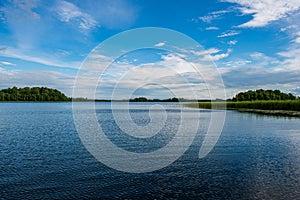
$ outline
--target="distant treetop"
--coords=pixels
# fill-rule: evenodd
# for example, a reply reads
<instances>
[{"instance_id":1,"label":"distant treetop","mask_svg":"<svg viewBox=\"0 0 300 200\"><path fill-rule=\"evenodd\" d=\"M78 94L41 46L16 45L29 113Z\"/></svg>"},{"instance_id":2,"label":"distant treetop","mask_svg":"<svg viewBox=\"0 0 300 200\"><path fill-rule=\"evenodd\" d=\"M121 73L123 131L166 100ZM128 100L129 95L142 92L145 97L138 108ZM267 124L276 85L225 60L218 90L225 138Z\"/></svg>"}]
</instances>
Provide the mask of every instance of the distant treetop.
<instances>
[{"instance_id":1,"label":"distant treetop","mask_svg":"<svg viewBox=\"0 0 300 200\"><path fill-rule=\"evenodd\" d=\"M0 90L0 101L71 101L71 98L68 97L64 94L56 89L53 89L45 87L31 87L33 88L27 87L22 88L12 87L14 88L9 88Z\"/></svg>"},{"instance_id":2,"label":"distant treetop","mask_svg":"<svg viewBox=\"0 0 300 200\"><path fill-rule=\"evenodd\" d=\"M175 97L166 99L148 99L145 97L136 97L138 98L131 99L128 101L135 102L180 102L178 101L182 100L184 99L179 99Z\"/></svg>"},{"instance_id":3,"label":"distant treetop","mask_svg":"<svg viewBox=\"0 0 300 200\"><path fill-rule=\"evenodd\" d=\"M233 97L232 101L246 101L265 100L296 100L297 98L297 97L290 93L284 93L278 90L266 90L261 89L254 91L250 90L245 92L241 92L239 93L234 97Z\"/></svg>"}]
</instances>

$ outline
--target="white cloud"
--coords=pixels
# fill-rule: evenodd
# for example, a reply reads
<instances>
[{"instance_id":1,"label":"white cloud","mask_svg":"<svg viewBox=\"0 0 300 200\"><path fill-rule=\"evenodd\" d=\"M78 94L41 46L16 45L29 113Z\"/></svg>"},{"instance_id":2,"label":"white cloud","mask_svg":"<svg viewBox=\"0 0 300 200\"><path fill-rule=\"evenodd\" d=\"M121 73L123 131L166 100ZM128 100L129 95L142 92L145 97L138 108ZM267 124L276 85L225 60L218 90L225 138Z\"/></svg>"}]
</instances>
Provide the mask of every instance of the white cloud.
<instances>
[{"instance_id":1,"label":"white cloud","mask_svg":"<svg viewBox=\"0 0 300 200\"><path fill-rule=\"evenodd\" d=\"M151 98L168 98L174 95L170 96L170 91L176 93L177 97L194 98L194 93L200 98L210 98L209 94L207 90L207 86L204 80L208 80L215 85L212 86L218 89L219 85L216 81L217 77L216 71L208 66L201 64L207 61L196 60L189 63L175 54L171 53L167 55L162 55L162 60L157 62L138 65L138 66L127 63L112 63L101 76L99 80L99 73L102 63L111 60L107 56L96 54L88 60L87 69L83 70L78 78L81 82L79 90L76 97L85 97L92 98L88 91L96 85L94 84L99 84L96 96L98 98L111 98L111 94L117 84L119 84L116 93L115 99L122 99L128 96L130 92L139 89L143 91ZM1 77L0 87L10 87L14 85L18 87L31 86L46 86L56 88L71 96L75 76L53 71L34 71L12 70L0 69L0 76ZM212 48L198 54L210 53L215 54L214 58L225 56L216 54L221 50ZM199 72L195 70L195 66L203 75L199 75ZM215 90L213 95L218 96ZM195 56L198 60L200 56Z\"/></svg>"},{"instance_id":2,"label":"white cloud","mask_svg":"<svg viewBox=\"0 0 300 200\"><path fill-rule=\"evenodd\" d=\"M200 51L194 51L192 50L191 52L196 55L199 56L208 55L212 54L216 54L216 53L220 52L220 50L216 48L211 48L206 50Z\"/></svg>"},{"instance_id":3,"label":"white cloud","mask_svg":"<svg viewBox=\"0 0 300 200\"><path fill-rule=\"evenodd\" d=\"M214 11L209 14L214 15L218 15L218 16L231 12L227 10L220 10L218 11Z\"/></svg>"},{"instance_id":4,"label":"white cloud","mask_svg":"<svg viewBox=\"0 0 300 200\"><path fill-rule=\"evenodd\" d=\"M191 98L191 93L194 92L199 96L209 98L204 80L210 80L212 83L216 78L217 72L201 66L201 63L211 63L206 61L201 62L204 58L208 61L215 60L220 60L230 55L231 49L224 53L216 47L201 51L188 51L200 60L195 60L190 66L183 60L174 54L170 54L162 56L162 61L135 66L128 63L115 64L110 66L102 80L97 95L98 98L110 98L109 94L113 91L115 85L119 83L115 98L120 99L128 96L128 91L133 91L137 89L142 91L151 98L157 97L160 98L169 97L165 90L177 92L178 97ZM226 85L228 94L232 94L237 91L262 88L267 89L272 89L277 88L281 90L290 90L300 85L300 70L299 65L300 61L298 57L300 53L300 49L290 49L289 51L281 52L280 56L285 57L284 61L279 60L275 57L268 56L260 52L251 53L247 58L221 64L219 69ZM88 88L93 86L91 82L98 79L94 72L83 77L82 94ZM215 97L222 92L216 92L221 85L216 85ZM104 59L108 58L98 54L95 58ZM191 65L199 69L203 76L201 76ZM98 66L97 63L93 63Z\"/></svg>"},{"instance_id":5,"label":"white cloud","mask_svg":"<svg viewBox=\"0 0 300 200\"><path fill-rule=\"evenodd\" d=\"M224 32L220 35L219 34L218 38L229 37L234 36L240 34L240 32L239 31L231 30L230 31Z\"/></svg>"},{"instance_id":6,"label":"white cloud","mask_svg":"<svg viewBox=\"0 0 300 200\"><path fill-rule=\"evenodd\" d=\"M211 27L208 27L204 30L219 30L219 28L214 26L209 26Z\"/></svg>"},{"instance_id":7,"label":"white cloud","mask_svg":"<svg viewBox=\"0 0 300 200\"><path fill-rule=\"evenodd\" d=\"M173 69L176 73L180 74L190 72L196 72L192 65L180 57L177 56L177 54L173 54L171 53L165 56L162 56L163 61L158 62L159 65L169 67Z\"/></svg>"},{"instance_id":8,"label":"white cloud","mask_svg":"<svg viewBox=\"0 0 300 200\"><path fill-rule=\"evenodd\" d=\"M193 61L188 62L176 54L172 53L161 55L161 60L151 63L136 65L125 62L115 62L110 65L105 70L101 77L96 96L98 98L112 98L111 95L114 91L114 99L126 99L130 95L132 91L139 90L144 92L145 96L152 98L170 98L170 91L176 93L177 97L189 98L193 98L194 91L198 96L210 98L205 81L209 79L211 87L219 87L219 82L215 80L218 78L216 71L210 61L206 61L200 60L199 56L194 55ZM85 70L79 78L83 82L79 84L81 88L80 94L90 95L86 91L94 92L88 89L93 87L93 85L97 84L99 79L99 73L102 72L102 63L106 61L107 57L99 54L96 54L90 61L89 59ZM209 53L218 53L220 50L212 48L198 54ZM203 64L204 63L209 63L209 65ZM200 72L204 75L199 75ZM97 66L96 70L94 66Z\"/></svg>"},{"instance_id":9,"label":"white cloud","mask_svg":"<svg viewBox=\"0 0 300 200\"><path fill-rule=\"evenodd\" d=\"M296 43L300 43L300 32L298 32L295 40Z\"/></svg>"},{"instance_id":10,"label":"white cloud","mask_svg":"<svg viewBox=\"0 0 300 200\"><path fill-rule=\"evenodd\" d=\"M38 86L45 86L58 89L59 90L66 94L67 96L71 96L74 81L74 77L70 75L68 75L53 71L31 71L13 70L9 70L1 69L0 67L0 78L1 76L0 88L5 88L15 86L20 87L31 86L29 87Z\"/></svg>"},{"instance_id":11,"label":"white cloud","mask_svg":"<svg viewBox=\"0 0 300 200\"><path fill-rule=\"evenodd\" d=\"M300 23L299 25L300 17L300 10L296 11L298 12L292 12L294 13L287 15L289 16L283 19L285 20L281 20L282 22L282 28L279 30L286 32L287 35L288 33L289 38L293 40L292 42L294 42L297 44L290 44L293 45L299 45L298 40L299 42L298 37L300 37Z\"/></svg>"},{"instance_id":12,"label":"white cloud","mask_svg":"<svg viewBox=\"0 0 300 200\"><path fill-rule=\"evenodd\" d=\"M282 0L263 0L265 1L259 0L223 0L223 1L232 3L236 3L240 5L240 10L243 14L248 15L252 15L253 17L254 18L247 22L240 25L238 26L241 27L262 27L268 25L270 22L278 20L285 17L290 13L299 9L300 7L300 1L298 0L288 0L290 1Z\"/></svg>"},{"instance_id":13,"label":"white cloud","mask_svg":"<svg viewBox=\"0 0 300 200\"><path fill-rule=\"evenodd\" d=\"M226 53L218 53L222 50L220 50L216 48L211 48L206 50L200 51L189 51L195 55L199 56L203 56L199 59L201 60L206 61L217 61L229 56L232 51L232 49L228 49Z\"/></svg>"},{"instance_id":14,"label":"white cloud","mask_svg":"<svg viewBox=\"0 0 300 200\"><path fill-rule=\"evenodd\" d=\"M200 20L206 23L211 23L213 20L218 19L223 15L229 12L230 11L225 10L221 10L219 11L215 11L210 13L206 16L197 17L200 19Z\"/></svg>"},{"instance_id":15,"label":"white cloud","mask_svg":"<svg viewBox=\"0 0 300 200\"><path fill-rule=\"evenodd\" d=\"M275 57L268 56L261 52L253 52L255 53L251 53L250 56L251 60L256 62L259 63L259 66L263 66L267 68L270 68L275 65L275 66L279 64L281 62Z\"/></svg>"},{"instance_id":16,"label":"white cloud","mask_svg":"<svg viewBox=\"0 0 300 200\"><path fill-rule=\"evenodd\" d=\"M63 22L71 24L79 28L84 32L93 29L94 27L101 26L108 28L113 29L127 28L133 24L137 17L139 8L128 1L121 0L107 1L100 1L86 0L84 1L76 1L76 4L65 1L59 1L56 5L54 10L58 18Z\"/></svg>"},{"instance_id":17,"label":"white cloud","mask_svg":"<svg viewBox=\"0 0 300 200\"><path fill-rule=\"evenodd\" d=\"M279 66L274 68L266 69L265 67L261 67L256 65L250 65L246 66L241 66L224 69L226 70L221 70L223 79L228 91L232 90L236 90L242 88L250 89L267 88L273 88L271 89L277 88L281 89L289 87L290 88L294 88L299 85L300 81L299 71L297 72L286 69L279 69L278 70Z\"/></svg>"},{"instance_id":18,"label":"white cloud","mask_svg":"<svg viewBox=\"0 0 300 200\"><path fill-rule=\"evenodd\" d=\"M124 79L120 82L124 93L120 93L120 98L127 93L128 90L140 87L146 91L150 96L159 94L157 97L161 98L164 94L162 85L175 91L183 97L188 98L191 92L196 91L196 93L202 96L207 95L207 92L197 91L206 87L200 81L199 74L193 72L193 68L186 67L186 64L173 54L169 54L163 58L163 61L156 63L140 66L126 65L126 70L119 74L120 70L119 65L112 67L111 73L116 76L103 80L103 87L107 93L113 90L114 85L125 71L133 69L131 73ZM299 49L291 49L288 51L279 54L286 59L282 62L258 52L249 54L253 61L261 61L263 62L250 65L251 61L246 60L243 66L228 68L222 71L225 82L228 87L228 93L245 88L247 89L251 88L255 89L260 88L285 88L289 89L294 88L300 83L299 75L300 73L299 65L300 61L298 57L300 53ZM11 87L13 84L19 87L28 86L41 86L45 85L56 88L64 92L70 97L74 77L59 73L48 71L6 71L0 68L0 72L1 82L0 87ZM225 53L220 53L221 49L211 48L203 51L194 52L195 55L203 56L208 59L219 60L230 55L230 49ZM90 87L90 75L83 78L85 78L81 96L85 96L84 89ZM278 67L267 69L264 67L276 62ZM185 76L189 82L192 89L186 89ZM204 73L207 79L214 78L213 74ZM107 59L105 56L99 55L93 59ZM145 81L147 83L158 83L145 85ZM205 57L208 53L211 57ZM167 68L168 65L173 68ZM159 67L165 67L160 70Z\"/></svg>"},{"instance_id":19,"label":"white cloud","mask_svg":"<svg viewBox=\"0 0 300 200\"><path fill-rule=\"evenodd\" d=\"M284 27L280 28L280 31L285 32L283 31L293 30L297 28L298 26L294 24L292 25L288 25Z\"/></svg>"},{"instance_id":20,"label":"white cloud","mask_svg":"<svg viewBox=\"0 0 300 200\"><path fill-rule=\"evenodd\" d=\"M158 47L165 46L166 43L164 42L160 42L154 45L154 46Z\"/></svg>"},{"instance_id":21,"label":"white cloud","mask_svg":"<svg viewBox=\"0 0 300 200\"><path fill-rule=\"evenodd\" d=\"M226 53L218 54L214 55L210 55L210 59L214 61L217 61L224 58L228 57L230 55L230 51L229 51ZM209 57L206 58L209 59Z\"/></svg>"},{"instance_id":22,"label":"white cloud","mask_svg":"<svg viewBox=\"0 0 300 200\"><path fill-rule=\"evenodd\" d=\"M124 0L115 0L111 1L107 0L102 1L86 0L84 1L77 1L78 5L78 7L82 8L83 10L91 16L102 26L112 29L123 29L128 28L134 23L138 16L138 13L140 8L134 4L130 1Z\"/></svg>"},{"instance_id":23,"label":"white cloud","mask_svg":"<svg viewBox=\"0 0 300 200\"><path fill-rule=\"evenodd\" d=\"M1 65L11 66L15 66L16 64L9 62L5 61L1 61L0 64Z\"/></svg>"},{"instance_id":24,"label":"white cloud","mask_svg":"<svg viewBox=\"0 0 300 200\"><path fill-rule=\"evenodd\" d=\"M71 23L71 22L77 24L77 25L80 29L87 30L94 28L96 25L97 27L97 22L88 14L84 12L79 8L75 5L66 1L58 1L58 5L56 7L56 13L58 14L59 18L62 22Z\"/></svg>"},{"instance_id":25,"label":"white cloud","mask_svg":"<svg viewBox=\"0 0 300 200\"><path fill-rule=\"evenodd\" d=\"M230 72L230 68L234 67L238 67L245 66L251 63L252 63L252 61L244 59L238 59L236 60L232 60L225 62L223 62L220 66L223 68L219 69L223 72L227 72L229 70Z\"/></svg>"},{"instance_id":26,"label":"white cloud","mask_svg":"<svg viewBox=\"0 0 300 200\"><path fill-rule=\"evenodd\" d=\"M216 61L220 60L229 56L232 51L231 49L228 49L226 53L216 54L206 55L204 58L204 60L209 60Z\"/></svg>"},{"instance_id":27,"label":"white cloud","mask_svg":"<svg viewBox=\"0 0 300 200\"><path fill-rule=\"evenodd\" d=\"M41 21L41 16L34 10L38 7L39 1L35 0L30 1L26 0L17 0L13 1L8 1L0 6L0 15L2 15L3 21L7 26L10 32L13 37L9 38L9 40L13 39L13 42L17 42L18 46L22 46L24 48L30 48L35 45L37 38L39 38L44 27L44 24L40 23Z\"/></svg>"},{"instance_id":28,"label":"white cloud","mask_svg":"<svg viewBox=\"0 0 300 200\"><path fill-rule=\"evenodd\" d=\"M278 53L278 55L282 56L285 59L279 64L283 67L280 68L292 71L297 71L299 75L300 73L300 69L299 65L300 61L299 54L300 56L300 50L299 46L293 47L286 51Z\"/></svg>"},{"instance_id":29,"label":"white cloud","mask_svg":"<svg viewBox=\"0 0 300 200\"><path fill-rule=\"evenodd\" d=\"M2 18L5 19L9 20L12 18L19 18L19 20L25 20L29 18L34 19L40 19L40 15L36 12L33 10L37 7L38 1L39 0L30 0L32 1L24 0L16 0L12 2L12 4L5 7L1 7L0 11L1 11L6 15Z\"/></svg>"},{"instance_id":30,"label":"white cloud","mask_svg":"<svg viewBox=\"0 0 300 200\"><path fill-rule=\"evenodd\" d=\"M236 40L232 40L228 42L229 45L233 45L237 44L238 41Z\"/></svg>"},{"instance_id":31,"label":"white cloud","mask_svg":"<svg viewBox=\"0 0 300 200\"><path fill-rule=\"evenodd\" d=\"M280 59L276 58L279 56L268 56L260 52L256 52L249 54L249 58L235 61L231 61L223 64L224 67L220 68L227 90L228 94L233 94L233 91L237 91L262 88L267 89L279 89L283 91L293 90L300 85L300 67L299 69L300 57L299 59L300 50L299 46L295 46L286 51L277 54L282 57ZM300 95L300 91L298 90L294 93Z\"/></svg>"},{"instance_id":32,"label":"white cloud","mask_svg":"<svg viewBox=\"0 0 300 200\"><path fill-rule=\"evenodd\" d=\"M199 17L199 19L206 23L211 23L212 20L216 18L215 17L211 15L207 15L209 16L205 16Z\"/></svg>"},{"instance_id":33,"label":"white cloud","mask_svg":"<svg viewBox=\"0 0 300 200\"><path fill-rule=\"evenodd\" d=\"M53 56L44 54L43 56L39 55L33 55L32 53L26 52L23 51L18 49L8 47L1 51L0 52L0 56L9 58L13 58L20 59L26 61L37 63L50 66L68 68L77 68L80 66L80 62L64 62L59 60Z\"/></svg>"}]
</instances>

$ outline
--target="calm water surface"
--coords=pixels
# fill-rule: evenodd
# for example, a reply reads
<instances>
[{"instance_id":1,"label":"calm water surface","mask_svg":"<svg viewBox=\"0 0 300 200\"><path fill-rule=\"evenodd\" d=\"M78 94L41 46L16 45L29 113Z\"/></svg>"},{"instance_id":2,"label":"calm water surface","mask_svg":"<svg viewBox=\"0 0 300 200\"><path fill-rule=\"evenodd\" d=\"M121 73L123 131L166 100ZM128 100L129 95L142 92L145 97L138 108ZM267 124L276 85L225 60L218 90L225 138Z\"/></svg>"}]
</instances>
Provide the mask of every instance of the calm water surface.
<instances>
[{"instance_id":1,"label":"calm water surface","mask_svg":"<svg viewBox=\"0 0 300 200\"><path fill-rule=\"evenodd\" d=\"M198 133L192 145L177 161L163 169L149 173L134 174L121 172L110 168L99 162L85 149L77 133L73 120L71 103L0 103L0 199L22 199L27 198L34 199L49 198L53 199L78 198L101 198L160 199L167 198L178 199L182 198L205 199L299 199L300 195L300 118L276 117L227 111L224 129L215 148L203 160L197 157L210 116L210 111L197 110L186 108L185 112L200 112L200 124ZM123 133L116 124L113 118L109 103L96 103L96 109L98 120L109 139L117 145L129 151L138 152L150 152L163 147L171 140L178 128L181 113L176 104L164 103L168 117L166 124L157 136L138 140ZM130 111L131 119L140 126L146 125L150 122L149 111L149 104L137 103ZM119 115L125 111L120 103ZM163 110L155 110L157 115L162 114ZM196 119L190 123L198 123Z\"/></svg>"}]
</instances>

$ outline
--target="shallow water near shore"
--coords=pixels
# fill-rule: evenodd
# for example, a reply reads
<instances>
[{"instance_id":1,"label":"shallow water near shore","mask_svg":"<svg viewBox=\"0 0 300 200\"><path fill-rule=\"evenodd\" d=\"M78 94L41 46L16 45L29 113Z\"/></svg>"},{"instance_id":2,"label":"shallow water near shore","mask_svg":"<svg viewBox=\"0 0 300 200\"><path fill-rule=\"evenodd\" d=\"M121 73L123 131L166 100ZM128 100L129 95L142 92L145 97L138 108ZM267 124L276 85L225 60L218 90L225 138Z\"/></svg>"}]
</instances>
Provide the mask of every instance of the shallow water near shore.
<instances>
[{"instance_id":1,"label":"shallow water near shore","mask_svg":"<svg viewBox=\"0 0 300 200\"><path fill-rule=\"evenodd\" d=\"M170 198L219 199L297 199L300 195L300 118L283 117L259 115L234 111L212 111L213 112L226 112L226 119L223 131L215 147L205 158L199 159L198 153L209 122L210 111L186 108L184 112L200 112L200 119L194 119L189 123L200 123L198 132L192 144L184 154L176 161L170 165L157 171L146 173L125 173L108 167L97 160L88 152L82 143L76 130L73 119L71 103L0 103L0 198L8 199L73 198L127 198L134 199L147 197L151 199ZM132 140L121 132L114 120L110 107L110 103L99 103L95 104L98 120L106 134L115 144L129 151L140 152L150 152L163 147L171 140L178 128L178 123L181 113L177 104L171 103L160 103L166 110L157 110L155 114L159 115L165 112L169 117L162 134L145 142L141 140ZM154 103L135 103L130 113L132 118L135 123L142 126L149 123L149 105ZM118 113L122 115L125 110L120 102ZM84 106L89 103L78 103Z\"/></svg>"}]
</instances>

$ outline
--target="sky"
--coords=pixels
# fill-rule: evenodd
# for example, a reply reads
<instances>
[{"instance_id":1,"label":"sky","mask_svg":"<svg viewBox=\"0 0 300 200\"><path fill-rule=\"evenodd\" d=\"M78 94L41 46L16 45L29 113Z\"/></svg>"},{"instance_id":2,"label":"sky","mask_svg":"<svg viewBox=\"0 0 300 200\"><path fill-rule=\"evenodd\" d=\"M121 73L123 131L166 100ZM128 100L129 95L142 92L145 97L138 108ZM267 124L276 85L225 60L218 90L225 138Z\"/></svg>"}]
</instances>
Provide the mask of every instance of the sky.
<instances>
[{"instance_id":1,"label":"sky","mask_svg":"<svg viewBox=\"0 0 300 200\"><path fill-rule=\"evenodd\" d=\"M194 98L196 93L196 98L224 98L223 88L229 98L241 91L260 89L277 89L300 96L300 0L180 0L176 1L166 0L101 0L95 1L65 0L17 0L7 1L1 0L0 5L0 89L9 87L44 86L58 89L69 96L124 99L128 97L143 96L150 98L166 98L171 97ZM118 41L114 35L144 27L157 27L157 31L150 34L138 34ZM176 34L172 35L172 31L179 33L195 41L198 45L191 47L187 43L176 41ZM127 52L123 50L132 45L138 47L142 40L151 41L153 48L142 48ZM73 92L77 81L80 85L80 90ZM124 52L116 58L114 52ZM94 91L95 95L90 94L89 90ZM105 42L110 45L101 46Z\"/></svg>"}]
</instances>

